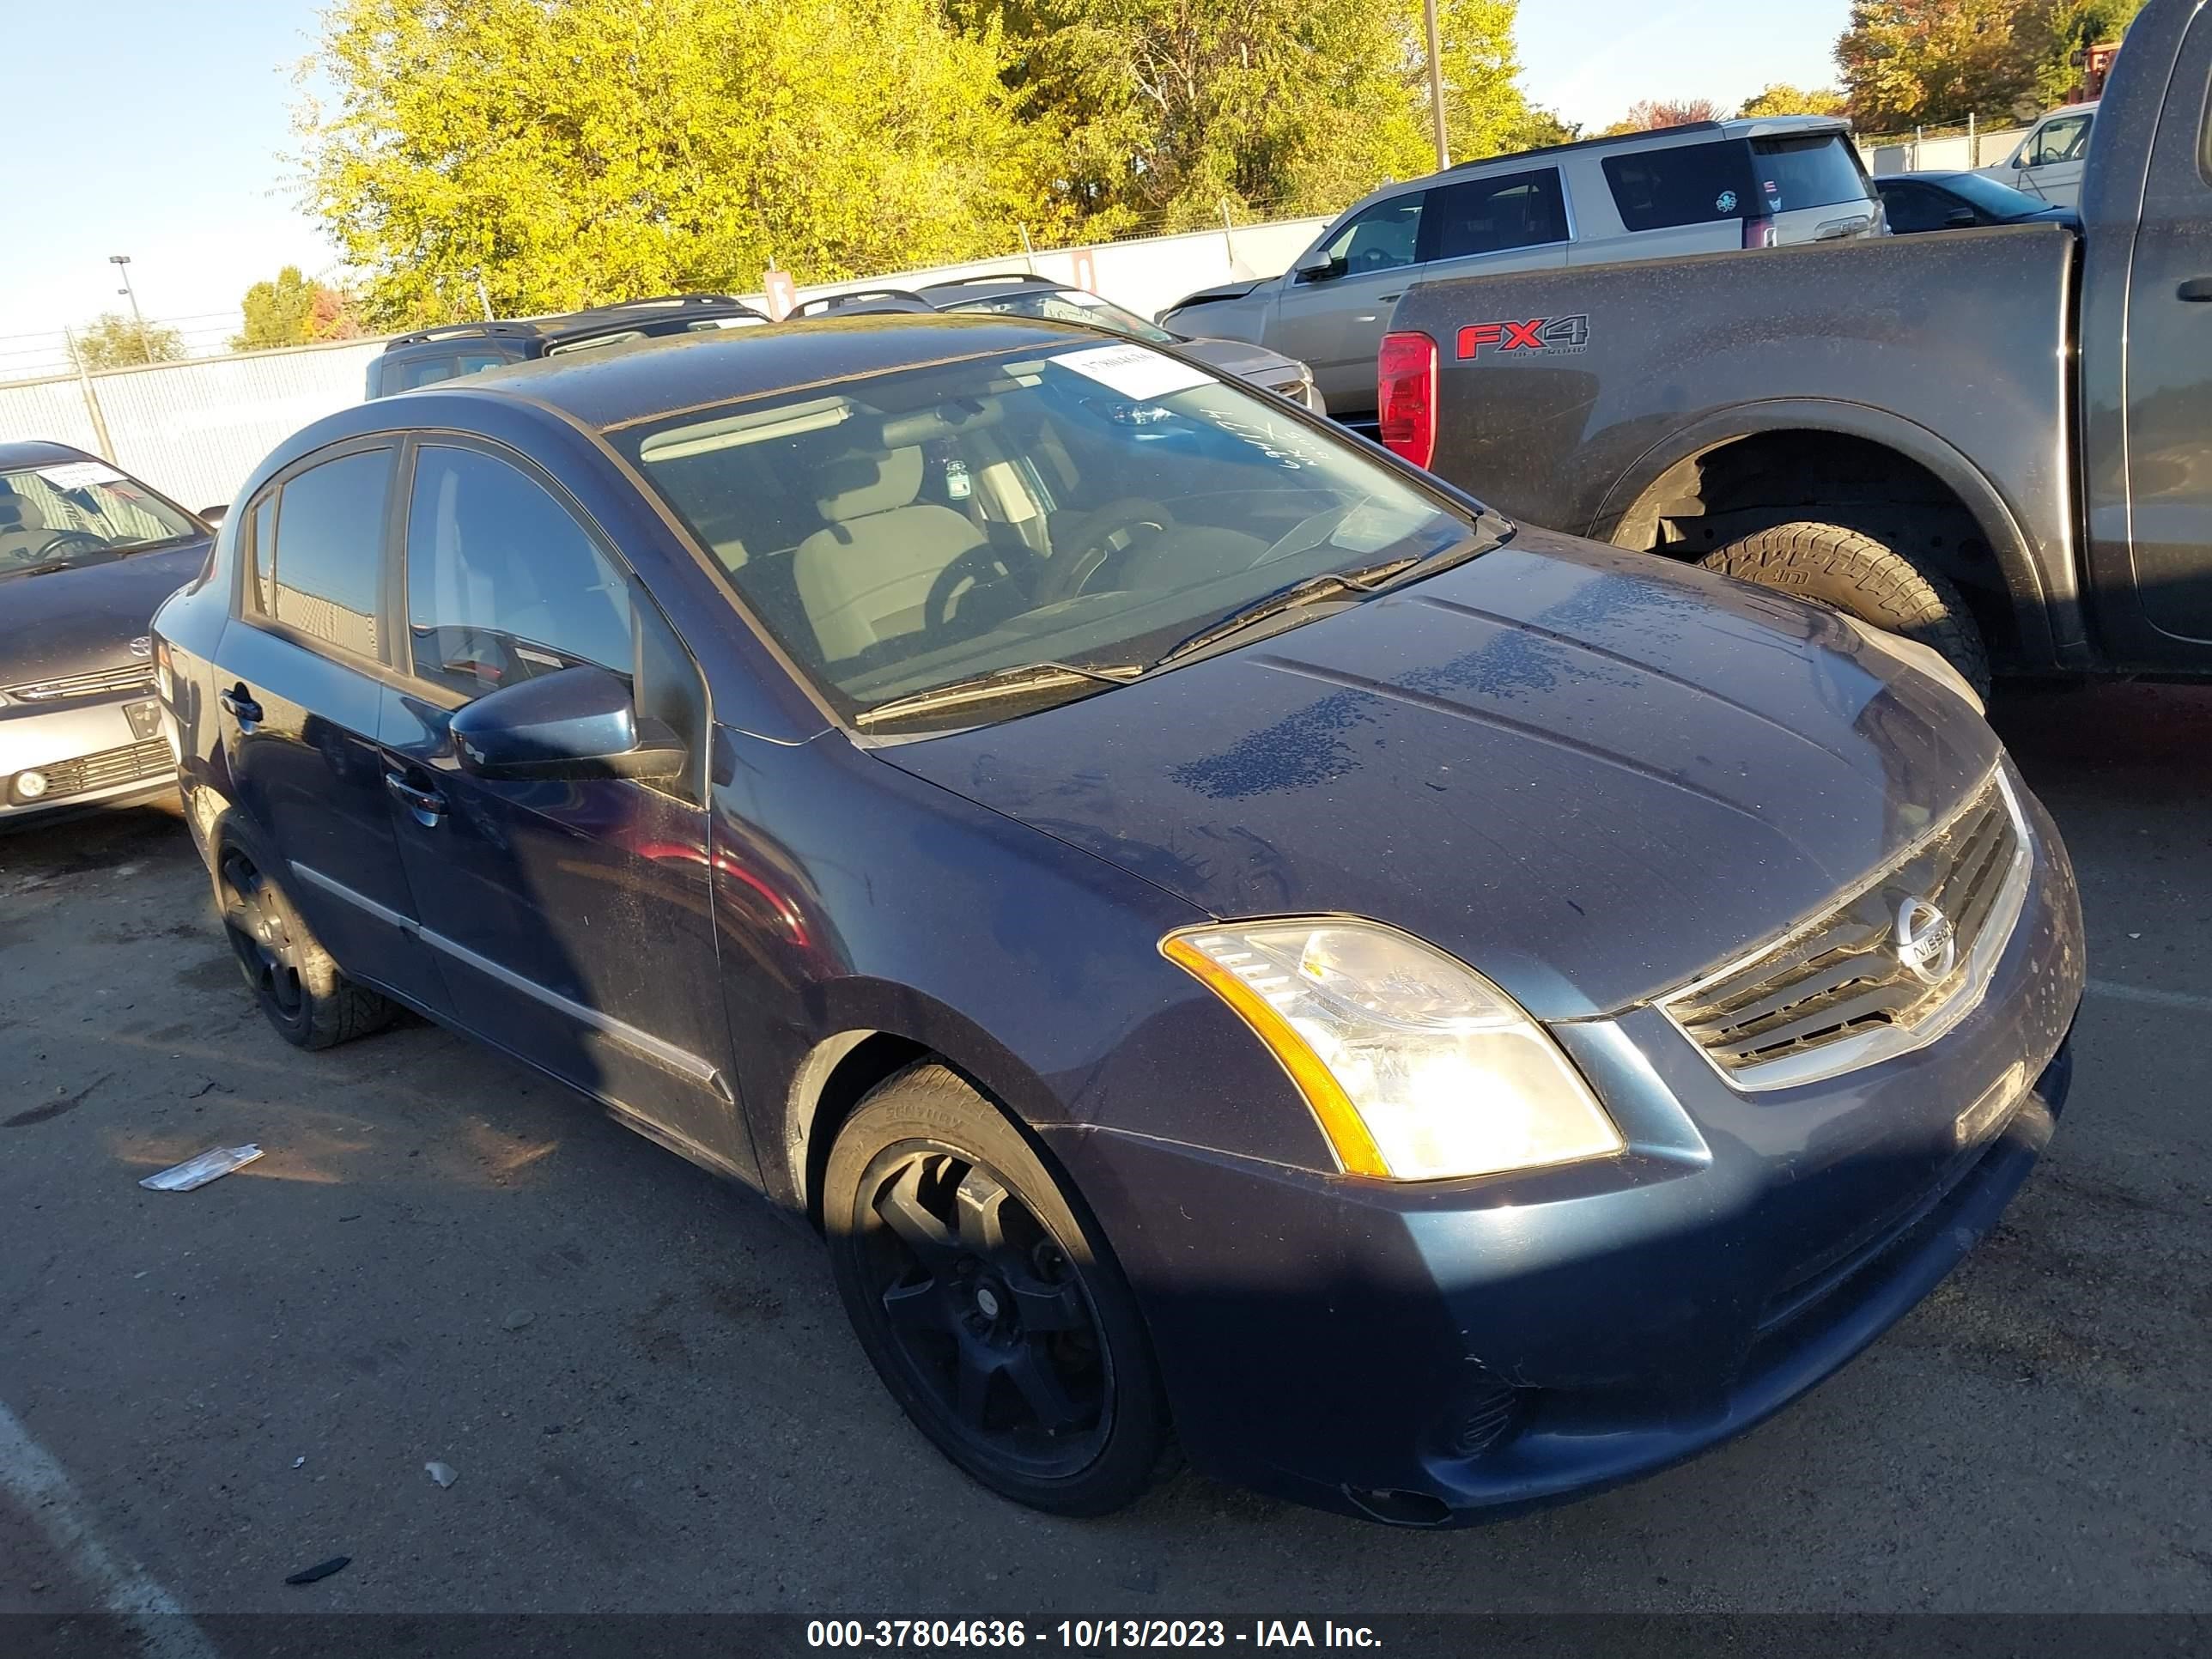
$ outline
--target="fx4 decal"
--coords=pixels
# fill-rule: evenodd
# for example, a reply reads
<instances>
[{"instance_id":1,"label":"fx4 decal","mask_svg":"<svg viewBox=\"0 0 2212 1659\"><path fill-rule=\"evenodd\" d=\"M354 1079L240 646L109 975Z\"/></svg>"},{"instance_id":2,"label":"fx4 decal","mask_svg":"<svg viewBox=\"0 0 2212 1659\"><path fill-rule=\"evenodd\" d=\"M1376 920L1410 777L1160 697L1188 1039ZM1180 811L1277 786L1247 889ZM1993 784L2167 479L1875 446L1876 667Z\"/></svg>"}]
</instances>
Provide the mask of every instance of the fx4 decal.
<instances>
[{"instance_id":1,"label":"fx4 decal","mask_svg":"<svg viewBox=\"0 0 2212 1659\"><path fill-rule=\"evenodd\" d=\"M1500 352L1526 350L1571 353L1586 349L1590 326L1587 314L1547 319L1541 318L1522 321L1499 320L1462 325L1457 335L1457 356L1462 360L1477 359L1486 347Z\"/></svg>"}]
</instances>

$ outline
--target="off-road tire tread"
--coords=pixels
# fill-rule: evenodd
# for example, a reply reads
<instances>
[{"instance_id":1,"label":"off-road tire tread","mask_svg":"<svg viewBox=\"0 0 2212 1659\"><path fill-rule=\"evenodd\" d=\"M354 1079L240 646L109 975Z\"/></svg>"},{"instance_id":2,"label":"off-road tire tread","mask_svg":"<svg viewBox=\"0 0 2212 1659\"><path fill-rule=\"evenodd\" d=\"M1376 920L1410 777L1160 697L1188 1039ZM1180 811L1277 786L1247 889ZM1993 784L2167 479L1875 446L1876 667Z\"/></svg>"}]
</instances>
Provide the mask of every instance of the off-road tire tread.
<instances>
[{"instance_id":1,"label":"off-road tire tread","mask_svg":"<svg viewBox=\"0 0 2212 1659\"><path fill-rule=\"evenodd\" d=\"M1962 596L1953 581L1869 535L1835 524L1802 521L1772 526L1719 549L1700 561L1703 568L1823 604L1926 645L1945 658L1984 697L1991 682L1986 644Z\"/></svg>"}]
</instances>

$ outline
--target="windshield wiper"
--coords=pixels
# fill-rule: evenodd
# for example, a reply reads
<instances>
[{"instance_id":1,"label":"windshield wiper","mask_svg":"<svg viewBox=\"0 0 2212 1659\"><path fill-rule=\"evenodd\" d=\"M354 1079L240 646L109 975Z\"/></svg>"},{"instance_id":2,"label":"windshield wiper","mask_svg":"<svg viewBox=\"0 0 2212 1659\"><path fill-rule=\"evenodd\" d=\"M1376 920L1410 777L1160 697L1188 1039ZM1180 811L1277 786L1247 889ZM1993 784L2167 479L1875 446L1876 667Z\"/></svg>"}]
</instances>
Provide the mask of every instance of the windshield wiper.
<instances>
[{"instance_id":1,"label":"windshield wiper","mask_svg":"<svg viewBox=\"0 0 2212 1659\"><path fill-rule=\"evenodd\" d=\"M1051 690L1081 686L1089 681L1117 687L1134 679L1145 670L1140 664L1088 665L1048 660L1004 668L878 704L855 715L853 724L863 728L908 718Z\"/></svg>"},{"instance_id":2,"label":"windshield wiper","mask_svg":"<svg viewBox=\"0 0 2212 1659\"><path fill-rule=\"evenodd\" d=\"M54 574L76 568L73 562L64 560L45 562L0 571L0 579Z\"/></svg>"},{"instance_id":3,"label":"windshield wiper","mask_svg":"<svg viewBox=\"0 0 2212 1659\"><path fill-rule=\"evenodd\" d=\"M1324 573L1309 577L1268 593L1177 642L1154 662L1154 668L1191 655L1285 612L1345 594L1370 595L1380 591L1382 584L1424 562L1419 558L1405 557L1351 571Z\"/></svg>"}]
</instances>

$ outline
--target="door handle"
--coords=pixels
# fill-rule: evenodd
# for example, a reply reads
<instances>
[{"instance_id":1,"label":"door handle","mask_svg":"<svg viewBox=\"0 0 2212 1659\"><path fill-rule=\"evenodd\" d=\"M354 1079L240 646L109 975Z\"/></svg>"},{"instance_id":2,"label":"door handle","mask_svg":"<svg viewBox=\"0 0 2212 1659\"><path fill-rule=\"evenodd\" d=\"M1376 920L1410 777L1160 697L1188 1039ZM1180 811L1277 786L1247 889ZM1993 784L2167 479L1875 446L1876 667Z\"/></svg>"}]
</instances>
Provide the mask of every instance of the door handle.
<instances>
[{"instance_id":1,"label":"door handle","mask_svg":"<svg viewBox=\"0 0 2212 1659\"><path fill-rule=\"evenodd\" d=\"M401 773L386 769L384 781L388 791L402 802L425 827L435 827L447 811L447 799L438 791L410 784Z\"/></svg>"},{"instance_id":2,"label":"door handle","mask_svg":"<svg viewBox=\"0 0 2212 1659\"><path fill-rule=\"evenodd\" d=\"M2177 298L2185 302L2212 302L2212 276L2199 276L2184 281L2177 287Z\"/></svg>"},{"instance_id":3,"label":"door handle","mask_svg":"<svg viewBox=\"0 0 2212 1659\"><path fill-rule=\"evenodd\" d=\"M232 715L243 729L248 729L263 720L263 710L242 683L231 689L219 693L217 700L222 709Z\"/></svg>"},{"instance_id":4,"label":"door handle","mask_svg":"<svg viewBox=\"0 0 2212 1659\"><path fill-rule=\"evenodd\" d=\"M1402 290L1397 292L1382 295L1378 296L1378 302L1395 301L1402 296Z\"/></svg>"}]
</instances>

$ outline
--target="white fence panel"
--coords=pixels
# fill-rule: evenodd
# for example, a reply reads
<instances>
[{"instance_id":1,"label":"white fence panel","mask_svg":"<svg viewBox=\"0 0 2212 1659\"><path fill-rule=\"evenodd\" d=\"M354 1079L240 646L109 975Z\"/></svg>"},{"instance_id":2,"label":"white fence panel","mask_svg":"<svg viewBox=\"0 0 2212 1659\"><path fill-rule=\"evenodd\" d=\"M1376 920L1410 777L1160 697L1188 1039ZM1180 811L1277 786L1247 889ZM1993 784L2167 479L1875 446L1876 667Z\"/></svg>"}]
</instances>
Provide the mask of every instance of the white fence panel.
<instances>
[{"instance_id":1,"label":"white fence panel","mask_svg":"<svg viewBox=\"0 0 2212 1659\"><path fill-rule=\"evenodd\" d=\"M70 445L93 454L101 448L79 380L72 377L0 387L0 441L41 440Z\"/></svg>"}]
</instances>

